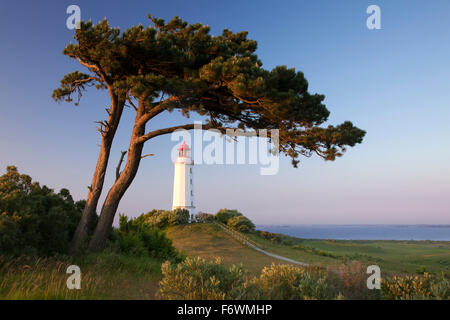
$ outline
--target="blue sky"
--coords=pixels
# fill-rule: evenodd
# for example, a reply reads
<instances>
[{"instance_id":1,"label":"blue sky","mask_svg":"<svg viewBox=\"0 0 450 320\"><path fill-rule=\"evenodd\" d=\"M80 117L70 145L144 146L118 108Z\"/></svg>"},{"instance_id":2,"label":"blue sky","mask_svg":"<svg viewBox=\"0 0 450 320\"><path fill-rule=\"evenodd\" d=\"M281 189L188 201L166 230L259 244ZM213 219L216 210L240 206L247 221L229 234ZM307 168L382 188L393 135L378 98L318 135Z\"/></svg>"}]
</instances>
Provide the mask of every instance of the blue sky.
<instances>
[{"instance_id":1,"label":"blue sky","mask_svg":"<svg viewBox=\"0 0 450 320\"><path fill-rule=\"evenodd\" d=\"M97 157L99 138L94 121L104 119L108 101L106 93L91 91L85 95L78 107L52 102L51 93L63 75L81 67L62 54L62 49L72 39L73 31L66 29L66 7L71 4L79 4L83 21L91 19L95 22L107 17L111 25L125 28L140 23L147 25L147 13L167 19L177 15L192 23L199 22L210 25L213 35L225 28L235 31L248 30L250 38L258 41L258 54L266 69L282 64L303 71L310 84L310 91L326 94L325 102L331 113L329 124L337 124L348 119L368 132L363 144L351 149L341 158L334 162L325 162L317 157L303 160L298 169L291 168L289 159L282 158L279 174L272 176L259 176L259 167L254 165L214 166L198 165L195 170L195 191L198 210L213 212L225 207L238 209L259 224L270 223L450 223L450 76L450 1L440 1L166 1L1 1L0 10L0 173L4 172L6 165L13 164L40 182L56 189L67 187L77 200L85 197ZM174 144L167 136L146 143L145 152L157 154L143 160L137 177L122 201L119 211L133 217L154 208L171 208L173 165L170 160L170 152ZM124 115L112 153L106 185L110 187L121 150L126 150L134 114L129 109ZM366 9L371 3L381 7L381 30L367 30L366 25ZM184 121L179 115L161 115L151 126L156 127Z\"/></svg>"}]
</instances>

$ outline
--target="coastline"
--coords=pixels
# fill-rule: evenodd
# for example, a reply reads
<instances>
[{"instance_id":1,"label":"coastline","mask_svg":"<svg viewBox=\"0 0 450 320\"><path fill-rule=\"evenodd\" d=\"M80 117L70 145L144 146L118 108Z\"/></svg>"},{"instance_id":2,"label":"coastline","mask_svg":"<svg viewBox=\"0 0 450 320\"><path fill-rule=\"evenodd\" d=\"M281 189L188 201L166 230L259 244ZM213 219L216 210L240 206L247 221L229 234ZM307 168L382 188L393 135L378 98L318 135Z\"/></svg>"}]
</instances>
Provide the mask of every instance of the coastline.
<instances>
[{"instance_id":1,"label":"coastline","mask_svg":"<svg viewBox=\"0 0 450 320\"><path fill-rule=\"evenodd\" d=\"M303 239L315 239L322 240L326 239L356 241L361 240L392 241L442 241L446 242L450 241L450 225L445 224L441 225L434 224L430 225L420 224L307 224L295 225L257 224L257 229L263 231L287 235L288 236Z\"/></svg>"}]
</instances>

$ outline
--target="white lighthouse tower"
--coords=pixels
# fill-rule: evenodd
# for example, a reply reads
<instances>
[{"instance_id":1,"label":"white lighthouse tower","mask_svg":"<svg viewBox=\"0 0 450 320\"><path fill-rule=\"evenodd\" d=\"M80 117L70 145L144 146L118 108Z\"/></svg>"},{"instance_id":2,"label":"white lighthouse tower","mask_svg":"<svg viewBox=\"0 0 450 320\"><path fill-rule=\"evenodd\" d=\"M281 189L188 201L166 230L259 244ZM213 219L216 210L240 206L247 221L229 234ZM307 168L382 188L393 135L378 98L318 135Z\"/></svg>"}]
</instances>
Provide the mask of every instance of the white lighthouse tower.
<instances>
[{"instance_id":1,"label":"white lighthouse tower","mask_svg":"<svg viewBox=\"0 0 450 320\"><path fill-rule=\"evenodd\" d=\"M172 210L180 208L188 210L190 214L190 221L192 222L195 218L195 212L193 188L193 167L194 163L191 158L190 147L183 141L178 149L179 153L177 158L174 164L174 180L173 199L173 203Z\"/></svg>"}]
</instances>

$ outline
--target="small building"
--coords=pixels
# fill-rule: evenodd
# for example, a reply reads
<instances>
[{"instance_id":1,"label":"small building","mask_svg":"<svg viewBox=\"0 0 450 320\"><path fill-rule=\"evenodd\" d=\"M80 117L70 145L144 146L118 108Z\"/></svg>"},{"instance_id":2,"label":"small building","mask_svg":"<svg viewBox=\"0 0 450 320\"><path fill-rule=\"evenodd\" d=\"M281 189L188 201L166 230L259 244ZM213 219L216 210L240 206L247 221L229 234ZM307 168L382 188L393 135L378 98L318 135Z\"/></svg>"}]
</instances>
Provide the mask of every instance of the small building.
<instances>
[{"instance_id":1,"label":"small building","mask_svg":"<svg viewBox=\"0 0 450 320\"><path fill-rule=\"evenodd\" d=\"M194 163L191 157L191 150L184 140L178 149L178 156L174 164L174 178L173 201L172 209L185 209L189 211L190 217L190 222L195 221L195 207L194 203L193 180L193 169Z\"/></svg>"}]
</instances>

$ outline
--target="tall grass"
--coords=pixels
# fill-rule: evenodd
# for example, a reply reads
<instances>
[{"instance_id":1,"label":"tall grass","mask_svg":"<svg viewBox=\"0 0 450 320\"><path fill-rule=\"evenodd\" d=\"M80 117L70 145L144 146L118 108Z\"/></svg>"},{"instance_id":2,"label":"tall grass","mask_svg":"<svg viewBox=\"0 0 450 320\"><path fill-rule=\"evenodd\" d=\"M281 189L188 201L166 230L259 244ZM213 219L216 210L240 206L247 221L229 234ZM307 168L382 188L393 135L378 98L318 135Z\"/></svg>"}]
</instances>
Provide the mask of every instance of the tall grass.
<instances>
[{"instance_id":1,"label":"tall grass","mask_svg":"<svg viewBox=\"0 0 450 320\"><path fill-rule=\"evenodd\" d=\"M59 256L59 257L40 258L25 256L14 258L0 256L0 299L16 300L21 299L111 299L154 299L157 289L157 285L161 275L161 261L156 259L139 257L132 257L110 252L105 252L98 254L92 254L76 257ZM69 265L78 265L81 270L81 289L68 289L66 283L69 276L66 272Z\"/></svg>"},{"instance_id":2,"label":"tall grass","mask_svg":"<svg viewBox=\"0 0 450 320\"><path fill-rule=\"evenodd\" d=\"M0 299L97 299L102 297L101 293L109 285L97 274L92 274L90 271L82 272L82 286L80 290L67 288L66 281L70 275L66 273L67 267L72 264L66 258L43 258L21 257L9 259L0 255Z\"/></svg>"}]
</instances>

